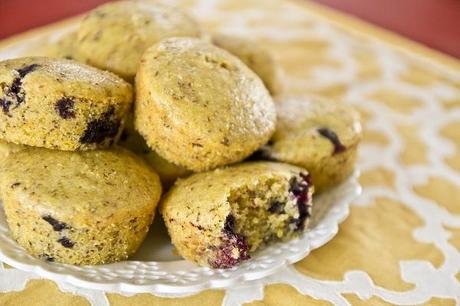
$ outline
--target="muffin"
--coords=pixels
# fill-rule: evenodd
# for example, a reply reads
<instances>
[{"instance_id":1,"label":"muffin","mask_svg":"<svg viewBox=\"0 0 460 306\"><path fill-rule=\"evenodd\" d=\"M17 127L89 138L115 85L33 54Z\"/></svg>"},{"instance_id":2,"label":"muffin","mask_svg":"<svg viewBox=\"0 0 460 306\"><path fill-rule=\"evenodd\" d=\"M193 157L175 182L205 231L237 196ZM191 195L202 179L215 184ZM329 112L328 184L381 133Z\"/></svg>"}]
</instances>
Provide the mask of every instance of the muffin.
<instances>
[{"instance_id":1,"label":"muffin","mask_svg":"<svg viewBox=\"0 0 460 306\"><path fill-rule=\"evenodd\" d=\"M197 37L201 35L200 28L196 21L179 9L162 5L128 1L117 1L102 5L90 12L82 22L78 31L78 50L80 55L90 64L96 67L114 72L129 81L133 80L142 55L147 48L165 38L178 36Z\"/></svg>"},{"instance_id":2,"label":"muffin","mask_svg":"<svg viewBox=\"0 0 460 306\"><path fill-rule=\"evenodd\" d=\"M62 59L38 57L29 57L0 61L0 139L14 143L63 150L84 150L107 147L117 141L124 125L126 115L132 106L132 86L113 74L73 61Z\"/></svg>"},{"instance_id":3,"label":"muffin","mask_svg":"<svg viewBox=\"0 0 460 306\"><path fill-rule=\"evenodd\" d=\"M306 227L311 212L313 188L310 181L310 177L306 170L286 164L269 162L252 162L192 175L185 179L178 180L163 199L160 205L160 211L172 240L179 254L201 266L208 266L214 268L231 268L250 258L253 253L271 242L290 239L301 234Z\"/></svg>"},{"instance_id":4,"label":"muffin","mask_svg":"<svg viewBox=\"0 0 460 306\"><path fill-rule=\"evenodd\" d=\"M239 58L260 77L269 91L273 95L279 95L282 91L282 83L281 76L282 72L281 68L274 58L273 54L267 49L253 41L235 36L223 34L216 34L212 36L212 42L217 46L226 50Z\"/></svg>"},{"instance_id":5,"label":"muffin","mask_svg":"<svg viewBox=\"0 0 460 306\"><path fill-rule=\"evenodd\" d=\"M356 161L358 145L362 137L361 126L358 112L350 105L313 96L285 96L278 99L276 105L278 118L276 131L271 140L261 151L263 157L271 160L293 164L307 169L311 175L316 192L321 192L338 184L350 175L353 170Z\"/></svg>"},{"instance_id":6,"label":"muffin","mask_svg":"<svg viewBox=\"0 0 460 306\"><path fill-rule=\"evenodd\" d=\"M172 38L164 40L148 49L143 55L136 79L135 126L150 147L163 158L177 165L193 171L203 171L243 160L268 141L274 131L276 118L275 109L272 99L259 77L237 58L226 51L202 40L187 38Z\"/></svg>"},{"instance_id":7,"label":"muffin","mask_svg":"<svg viewBox=\"0 0 460 306\"><path fill-rule=\"evenodd\" d=\"M3 172L0 178L1 195L11 235L29 254L45 260L78 265L105 264L125 259L135 252L145 237L154 216L156 206L161 194L161 185L157 175L140 159L128 151L123 149L84 151L80 152L69 152L36 148L28 148L8 157L3 164Z\"/></svg>"}]
</instances>

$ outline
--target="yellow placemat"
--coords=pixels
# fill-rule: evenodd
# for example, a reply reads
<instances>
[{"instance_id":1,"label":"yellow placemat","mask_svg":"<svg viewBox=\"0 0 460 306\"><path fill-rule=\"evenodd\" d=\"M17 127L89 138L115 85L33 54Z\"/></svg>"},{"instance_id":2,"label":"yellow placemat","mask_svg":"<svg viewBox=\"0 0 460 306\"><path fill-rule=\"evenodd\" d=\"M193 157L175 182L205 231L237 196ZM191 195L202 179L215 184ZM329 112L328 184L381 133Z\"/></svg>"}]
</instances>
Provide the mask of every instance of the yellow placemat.
<instances>
[{"instance_id":1,"label":"yellow placemat","mask_svg":"<svg viewBox=\"0 0 460 306\"><path fill-rule=\"evenodd\" d=\"M208 30L217 30L246 36L272 49L285 70L286 91L292 93L317 93L353 104L361 111L365 128L365 137L359 161L363 194L352 207L350 216L340 227L339 234L329 243L296 264L295 269L307 277L308 283L273 284L265 287L265 298L248 305L392 305L396 304L417 305L454 305L460 302L460 63L456 60L365 23L303 0L288 1L276 0L241 0L203 1L183 0L177 4L190 9ZM33 280L20 292L0 293L0 305L51 305L88 305L89 301L82 297L62 292L51 281ZM142 294L129 297L113 294L106 295L110 305L220 305L224 299L225 291L211 290L187 298L171 299ZM10 50L13 54L25 50L23 41L37 45L43 44L42 39L34 41L34 37L77 22L78 18L53 25L0 42L0 50Z\"/></svg>"}]
</instances>

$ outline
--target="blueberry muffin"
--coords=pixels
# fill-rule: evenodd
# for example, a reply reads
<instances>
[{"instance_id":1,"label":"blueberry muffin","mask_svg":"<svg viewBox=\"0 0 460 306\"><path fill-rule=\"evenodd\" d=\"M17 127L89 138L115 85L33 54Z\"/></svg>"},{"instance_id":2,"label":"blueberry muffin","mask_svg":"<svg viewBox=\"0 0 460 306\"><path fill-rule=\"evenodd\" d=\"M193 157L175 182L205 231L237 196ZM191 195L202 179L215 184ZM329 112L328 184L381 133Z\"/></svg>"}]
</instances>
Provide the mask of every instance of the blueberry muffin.
<instances>
[{"instance_id":1,"label":"blueberry muffin","mask_svg":"<svg viewBox=\"0 0 460 306\"><path fill-rule=\"evenodd\" d=\"M276 95L282 92L281 68L274 58L273 54L267 49L253 41L248 40L240 37L223 34L216 34L212 36L212 42L216 45L226 50L239 58L260 77L271 94Z\"/></svg>"},{"instance_id":2,"label":"blueberry muffin","mask_svg":"<svg viewBox=\"0 0 460 306\"><path fill-rule=\"evenodd\" d=\"M133 80L142 55L147 48L164 38L169 37L182 36L199 37L201 34L199 26L196 22L184 12L179 9L156 4L152 4L128 1L118 1L103 5L90 12L82 22L78 31L78 46L79 52L88 63L96 67L114 72L129 81Z\"/></svg>"},{"instance_id":3,"label":"blueberry muffin","mask_svg":"<svg viewBox=\"0 0 460 306\"><path fill-rule=\"evenodd\" d=\"M124 130L118 144L123 147L128 149L144 159L154 170L159 176L162 184L165 189L169 188L177 178L188 176L191 172L182 167L177 166L169 162L161 157L148 147L145 141L139 133L135 131L132 119L132 116L129 116Z\"/></svg>"},{"instance_id":4,"label":"blueberry muffin","mask_svg":"<svg viewBox=\"0 0 460 306\"><path fill-rule=\"evenodd\" d=\"M311 212L313 188L310 181L310 177L306 170L286 164L267 162L251 162L207 172L195 174L185 179L179 179L166 195L160 205L160 212L164 220L173 243L181 256L202 266L209 266L213 268L231 268L250 258L255 251L274 241L287 240L297 236L305 229Z\"/></svg>"},{"instance_id":5,"label":"blueberry muffin","mask_svg":"<svg viewBox=\"0 0 460 306\"><path fill-rule=\"evenodd\" d=\"M236 57L206 41L188 38L172 38L164 40L148 49L143 56L136 79L135 126L151 148L166 160L193 171L202 171L242 160L268 141L274 131L276 118L274 103L263 83L249 68Z\"/></svg>"},{"instance_id":6,"label":"blueberry muffin","mask_svg":"<svg viewBox=\"0 0 460 306\"><path fill-rule=\"evenodd\" d=\"M313 96L291 96L278 98L276 105L278 118L276 131L271 140L261 151L262 157L303 167L309 171L316 191L320 192L338 184L350 175L353 170L356 161L358 145L361 139L361 126L358 112L350 105Z\"/></svg>"},{"instance_id":7,"label":"blueberry muffin","mask_svg":"<svg viewBox=\"0 0 460 306\"><path fill-rule=\"evenodd\" d=\"M0 139L13 143L64 150L85 150L106 147L117 141L125 121L125 117L132 105L132 88L130 84L111 73L102 71L92 67L72 61L63 59L38 57L29 57L2 61L0 65Z\"/></svg>"},{"instance_id":8,"label":"blueberry muffin","mask_svg":"<svg viewBox=\"0 0 460 306\"><path fill-rule=\"evenodd\" d=\"M9 228L14 239L33 256L46 260L79 265L103 264L123 260L135 252L145 237L154 216L156 206L161 194L161 185L157 175L138 157L126 150L121 149L68 152L38 148L28 148L8 157L3 166L3 174L0 178L1 194Z\"/></svg>"}]
</instances>

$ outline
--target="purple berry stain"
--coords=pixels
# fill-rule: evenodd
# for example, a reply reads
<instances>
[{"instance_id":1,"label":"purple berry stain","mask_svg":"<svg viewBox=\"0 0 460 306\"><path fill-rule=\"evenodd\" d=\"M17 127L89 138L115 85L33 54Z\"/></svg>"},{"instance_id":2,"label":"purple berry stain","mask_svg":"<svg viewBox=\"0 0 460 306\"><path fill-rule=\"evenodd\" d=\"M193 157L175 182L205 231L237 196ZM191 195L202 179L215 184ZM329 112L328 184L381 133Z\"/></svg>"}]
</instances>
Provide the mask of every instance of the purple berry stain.
<instances>
[{"instance_id":1,"label":"purple berry stain","mask_svg":"<svg viewBox=\"0 0 460 306\"><path fill-rule=\"evenodd\" d=\"M0 99L0 106L3 112L4 113L8 115L9 115L10 108L12 104L12 102L8 100L1 98Z\"/></svg>"},{"instance_id":2,"label":"purple berry stain","mask_svg":"<svg viewBox=\"0 0 460 306\"><path fill-rule=\"evenodd\" d=\"M110 106L108 110L101 115L100 117L89 122L86 129L80 139L80 142L86 144L96 143L100 143L109 137L114 137L118 132L120 125L120 121L116 118L114 114L115 110L113 106Z\"/></svg>"},{"instance_id":3,"label":"purple berry stain","mask_svg":"<svg viewBox=\"0 0 460 306\"><path fill-rule=\"evenodd\" d=\"M63 246L66 248L73 248L73 247L75 244L76 243L70 240L70 239L66 237L63 237L59 239L58 239L57 243L58 242Z\"/></svg>"},{"instance_id":4,"label":"purple berry stain","mask_svg":"<svg viewBox=\"0 0 460 306\"><path fill-rule=\"evenodd\" d=\"M305 221L309 216L308 207L310 200L309 190L311 186L311 178L309 174L301 173L300 172L299 177L292 177L290 181L290 187L289 192L295 197L298 210L300 216L292 221L296 226L296 230L299 231L303 230L305 226Z\"/></svg>"},{"instance_id":5,"label":"purple berry stain","mask_svg":"<svg viewBox=\"0 0 460 306\"><path fill-rule=\"evenodd\" d=\"M25 93L22 87L22 79L28 74L40 66L37 64L32 64L16 70L19 76L14 78L10 86L5 85L3 88L5 96L2 98L0 98L0 105L2 109L3 113L9 115L10 109L13 104L15 104L14 108L16 108L25 101Z\"/></svg>"},{"instance_id":6,"label":"purple berry stain","mask_svg":"<svg viewBox=\"0 0 460 306\"><path fill-rule=\"evenodd\" d=\"M58 221L49 215L47 215L42 217L43 221L44 220L52 226L54 231L58 231L59 232L65 229L68 229L69 227L66 223Z\"/></svg>"},{"instance_id":7,"label":"purple berry stain","mask_svg":"<svg viewBox=\"0 0 460 306\"><path fill-rule=\"evenodd\" d=\"M22 68L16 70L18 73L20 77L20 78L24 78L25 76L39 67L41 66L37 64L32 64L27 66L26 66Z\"/></svg>"},{"instance_id":8,"label":"purple berry stain","mask_svg":"<svg viewBox=\"0 0 460 306\"><path fill-rule=\"evenodd\" d=\"M284 212L284 204L278 201L274 201L268 209L269 212L273 214L276 213L278 213L279 214Z\"/></svg>"},{"instance_id":9,"label":"purple berry stain","mask_svg":"<svg viewBox=\"0 0 460 306\"><path fill-rule=\"evenodd\" d=\"M59 116L64 119L68 119L75 118L75 112L74 108L75 102L72 97L62 97L62 98L58 100L55 104L55 109Z\"/></svg>"},{"instance_id":10,"label":"purple berry stain","mask_svg":"<svg viewBox=\"0 0 460 306\"><path fill-rule=\"evenodd\" d=\"M224 236L222 243L217 247L216 246L215 258L209 261L210 267L222 269L234 267L243 261L250 258L249 253L249 247L245 237L235 232L235 219L233 215L229 214L226 218L222 232Z\"/></svg>"}]
</instances>

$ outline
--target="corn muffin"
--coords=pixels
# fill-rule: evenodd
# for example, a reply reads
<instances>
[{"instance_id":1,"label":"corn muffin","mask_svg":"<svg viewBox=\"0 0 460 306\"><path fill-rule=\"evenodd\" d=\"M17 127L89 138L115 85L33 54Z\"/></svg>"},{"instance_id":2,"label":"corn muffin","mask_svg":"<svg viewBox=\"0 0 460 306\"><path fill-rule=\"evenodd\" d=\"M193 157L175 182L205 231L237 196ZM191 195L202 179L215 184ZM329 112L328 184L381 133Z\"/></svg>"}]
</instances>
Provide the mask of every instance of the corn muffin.
<instances>
[{"instance_id":1,"label":"corn muffin","mask_svg":"<svg viewBox=\"0 0 460 306\"><path fill-rule=\"evenodd\" d=\"M14 143L63 150L84 150L107 147L116 142L122 130L126 116L132 105L132 86L112 73L101 71L95 68L69 60L63 59L39 57L30 57L1 61L0 66L0 139Z\"/></svg>"},{"instance_id":2,"label":"corn muffin","mask_svg":"<svg viewBox=\"0 0 460 306\"><path fill-rule=\"evenodd\" d=\"M117 1L100 6L89 13L79 26L77 43L79 53L88 63L96 67L114 72L129 81L133 81L141 57L146 49L163 38L181 36L199 37L201 33L198 23L180 9L157 4L153 4L129 1Z\"/></svg>"},{"instance_id":3,"label":"corn muffin","mask_svg":"<svg viewBox=\"0 0 460 306\"><path fill-rule=\"evenodd\" d=\"M262 157L303 167L309 171L316 191L320 192L336 185L348 177L353 170L356 161L358 145L362 137L359 113L351 106L342 102L337 102L314 96L285 96L278 99L276 105L278 118L276 131L268 145L264 146L261 152Z\"/></svg>"},{"instance_id":4,"label":"corn muffin","mask_svg":"<svg viewBox=\"0 0 460 306\"><path fill-rule=\"evenodd\" d=\"M8 157L3 164L3 172L0 178L1 194L9 228L14 239L31 255L45 260L78 265L103 264L123 260L135 252L145 237L154 216L156 206L161 194L161 186L158 176L139 158L125 149L100 150L69 152L36 148L28 148Z\"/></svg>"},{"instance_id":5,"label":"corn muffin","mask_svg":"<svg viewBox=\"0 0 460 306\"><path fill-rule=\"evenodd\" d=\"M313 188L310 181L310 177L306 170L286 164L269 162L251 162L191 175L187 178L178 180L165 196L160 205L160 211L172 240L180 255L202 266L209 266L213 268L231 268L250 258L255 251L274 241L291 239L302 233L307 224L311 212Z\"/></svg>"},{"instance_id":6,"label":"corn muffin","mask_svg":"<svg viewBox=\"0 0 460 306\"><path fill-rule=\"evenodd\" d=\"M268 141L274 131L276 118L274 103L263 83L244 63L226 51L202 40L187 38L172 38L164 40L148 49L144 54L136 78L135 129L143 136L150 148L168 161L193 171L203 171L243 160Z\"/></svg>"},{"instance_id":7,"label":"corn muffin","mask_svg":"<svg viewBox=\"0 0 460 306\"><path fill-rule=\"evenodd\" d=\"M216 34L212 36L212 42L216 45L228 51L239 58L260 77L269 91L273 95L279 95L282 91L282 71L280 66L276 61L270 50L260 45L253 41L232 35L220 34Z\"/></svg>"}]
</instances>

